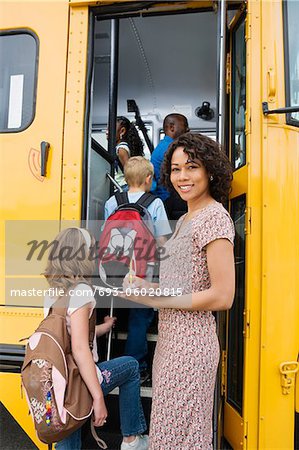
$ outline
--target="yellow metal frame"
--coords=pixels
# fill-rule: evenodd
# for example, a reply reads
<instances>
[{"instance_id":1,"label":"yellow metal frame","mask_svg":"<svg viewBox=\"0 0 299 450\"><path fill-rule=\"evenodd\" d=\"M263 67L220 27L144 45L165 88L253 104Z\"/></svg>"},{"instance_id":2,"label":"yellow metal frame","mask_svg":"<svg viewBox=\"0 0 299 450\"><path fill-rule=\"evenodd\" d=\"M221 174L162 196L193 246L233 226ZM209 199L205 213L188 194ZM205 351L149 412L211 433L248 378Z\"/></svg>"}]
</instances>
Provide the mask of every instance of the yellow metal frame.
<instances>
[{"instance_id":1,"label":"yellow metal frame","mask_svg":"<svg viewBox=\"0 0 299 450\"><path fill-rule=\"evenodd\" d=\"M88 27L89 11L88 6L82 6L74 7L70 4L70 23L67 68L66 102L65 117L64 141L63 164L62 187L61 220L81 220L82 187L82 166L83 162L85 110L86 82L87 61Z\"/></svg>"},{"instance_id":2,"label":"yellow metal frame","mask_svg":"<svg viewBox=\"0 0 299 450\"><path fill-rule=\"evenodd\" d=\"M225 401L224 412L224 435L234 449L258 449L258 403L259 369L260 317L259 299L260 295L261 253L261 159L258 142L261 138L260 124L261 120L261 110L252 106L261 104L260 92L259 88L261 70L259 46L252 43L259 40L261 25L261 16L260 12L261 2L257 1L248 1L245 22L246 59L246 110L245 123L246 145L246 165L234 172L233 186L231 199L246 193L246 227L245 232L246 236L245 251L246 264L245 281L245 296L244 313L247 320L244 329L243 407L242 416L229 404ZM236 20L231 23L232 30L236 24Z\"/></svg>"}]
</instances>

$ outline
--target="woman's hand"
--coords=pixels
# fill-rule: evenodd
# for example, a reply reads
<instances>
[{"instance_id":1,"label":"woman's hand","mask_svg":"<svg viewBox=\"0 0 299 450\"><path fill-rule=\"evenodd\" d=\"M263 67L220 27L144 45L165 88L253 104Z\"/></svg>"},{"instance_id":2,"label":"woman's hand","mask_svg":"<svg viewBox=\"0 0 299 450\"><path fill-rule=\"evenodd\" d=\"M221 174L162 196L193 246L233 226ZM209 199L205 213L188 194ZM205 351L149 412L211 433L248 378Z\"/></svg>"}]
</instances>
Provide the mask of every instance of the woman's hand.
<instances>
[{"instance_id":1,"label":"woman's hand","mask_svg":"<svg viewBox=\"0 0 299 450\"><path fill-rule=\"evenodd\" d=\"M156 289L159 287L159 283L152 283L142 278L138 277L134 275L127 274L123 282L123 293L118 295L121 297L136 303L143 304L155 308L156 306L155 302L158 298L154 296L154 291L149 296L147 291Z\"/></svg>"},{"instance_id":2,"label":"woman's hand","mask_svg":"<svg viewBox=\"0 0 299 450\"><path fill-rule=\"evenodd\" d=\"M102 397L93 400L93 422L94 426L98 427L102 426L106 423L106 419L108 414L103 396L100 396Z\"/></svg>"},{"instance_id":3,"label":"woman's hand","mask_svg":"<svg viewBox=\"0 0 299 450\"><path fill-rule=\"evenodd\" d=\"M159 284L152 283L142 278L138 277L134 275L127 274L124 279L123 284L123 289L124 291L129 288L132 289L144 289L157 288Z\"/></svg>"}]
</instances>

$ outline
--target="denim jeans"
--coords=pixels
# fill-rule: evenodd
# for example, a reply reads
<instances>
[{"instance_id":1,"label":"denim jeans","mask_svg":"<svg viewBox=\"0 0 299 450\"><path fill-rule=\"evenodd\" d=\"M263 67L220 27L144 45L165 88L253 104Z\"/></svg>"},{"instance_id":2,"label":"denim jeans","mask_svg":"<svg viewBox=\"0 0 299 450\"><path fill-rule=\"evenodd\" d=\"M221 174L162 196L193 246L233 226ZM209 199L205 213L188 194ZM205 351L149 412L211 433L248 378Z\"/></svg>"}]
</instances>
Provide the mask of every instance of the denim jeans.
<instances>
[{"instance_id":1,"label":"denim jeans","mask_svg":"<svg viewBox=\"0 0 299 450\"><path fill-rule=\"evenodd\" d=\"M147 364L146 360L148 352L147 331L154 317L154 310L151 308L132 308L129 313L128 328L128 335L125 348L125 354L134 357L139 363L140 371L147 369Z\"/></svg>"},{"instance_id":2,"label":"denim jeans","mask_svg":"<svg viewBox=\"0 0 299 450\"><path fill-rule=\"evenodd\" d=\"M104 397L115 388L119 386L119 402L121 430L123 436L128 436L141 434L147 429L140 397L140 389L139 370L137 361L132 357L124 356L97 364L101 371L103 376L103 381L101 385ZM59 450L81 450L81 428L63 440L57 443L55 448Z\"/></svg>"}]
</instances>

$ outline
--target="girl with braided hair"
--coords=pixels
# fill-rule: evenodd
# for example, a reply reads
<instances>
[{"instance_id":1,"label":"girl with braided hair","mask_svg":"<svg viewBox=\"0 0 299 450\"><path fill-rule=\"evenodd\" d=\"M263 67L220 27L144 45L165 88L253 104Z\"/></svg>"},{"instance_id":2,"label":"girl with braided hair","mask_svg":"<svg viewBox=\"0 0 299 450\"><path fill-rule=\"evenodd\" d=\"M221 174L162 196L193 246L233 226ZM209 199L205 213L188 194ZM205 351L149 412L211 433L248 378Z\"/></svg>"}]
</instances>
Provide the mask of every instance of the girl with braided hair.
<instances>
[{"instance_id":1,"label":"girl with braided hair","mask_svg":"<svg viewBox=\"0 0 299 450\"><path fill-rule=\"evenodd\" d=\"M123 116L117 117L116 136L116 156L115 179L119 185L123 188L127 185L124 176L123 169L128 159L132 156L144 156L143 148L143 144L140 138L137 130L133 123L130 122L127 118Z\"/></svg>"}]
</instances>

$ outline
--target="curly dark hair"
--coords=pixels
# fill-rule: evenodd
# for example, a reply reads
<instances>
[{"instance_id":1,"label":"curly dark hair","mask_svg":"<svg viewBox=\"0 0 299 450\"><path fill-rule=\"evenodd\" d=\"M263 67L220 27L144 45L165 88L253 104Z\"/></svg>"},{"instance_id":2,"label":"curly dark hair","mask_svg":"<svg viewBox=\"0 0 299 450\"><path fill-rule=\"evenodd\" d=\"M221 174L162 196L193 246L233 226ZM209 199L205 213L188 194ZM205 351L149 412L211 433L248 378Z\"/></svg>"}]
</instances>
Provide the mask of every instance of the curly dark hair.
<instances>
[{"instance_id":1,"label":"curly dark hair","mask_svg":"<svg viewBox=\"0 0 299 450\"><path fill-rule=\"evenodd\" d=\"M183 147L185 153L193 160L199 160L205 168L209 177L209 191L212 197L218 202L225 203L231 190L232 172L232 166L221 145L210 138L201 134L185 133L173 141L165 154L163 163L161 169L161 181L168 190L173 191L174 189L170 180L171 170L171 162L174 151L179 147ZM210 179L212 176L212 182Z\"/></svg>"},{"instance_id":2,"label":"curly dark hair","mask_svg":"<svg viewBox=\"0 0 299 450\"><path fill-rule=\"evenodd\" d=\"M126 131L122 138L122 141L126 142L128 145L130 149L130 156L144 156L143 145L143 144L140 138L137 130L134 124L130 122L127 118L123 116L119 116L118 118L117 116L117 122L119 122L121 127L124 127Z\"/></svg>"}]
</instances>

